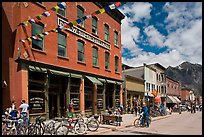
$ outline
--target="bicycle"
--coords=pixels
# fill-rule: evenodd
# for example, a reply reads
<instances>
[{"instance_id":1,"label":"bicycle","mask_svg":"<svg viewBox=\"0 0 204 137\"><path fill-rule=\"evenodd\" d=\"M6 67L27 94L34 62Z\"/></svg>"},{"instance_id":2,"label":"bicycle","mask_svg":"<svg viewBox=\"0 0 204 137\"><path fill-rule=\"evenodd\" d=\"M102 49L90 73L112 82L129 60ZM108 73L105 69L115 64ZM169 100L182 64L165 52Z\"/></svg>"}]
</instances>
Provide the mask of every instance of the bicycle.
<instances>
[{"instance_id":1,"label":"bicycle","mask_svg":"<svg viewBox=\"0 0 204 137\"><path fill-rule=\"evenodd\" d=\"M135 127L142 127L143 126L142 123L143 116L143 112L139 114L139 118L137 118L135 119L133 124L134 124ZM149 116L148 119L148 123L150 124L152 120L151 116ZM146 124L146 121L143 123ZM146 126L146 125L145 124L145 126Z\"/></svg>"},{"instance_id":2,"label":"bicycle","mask_svg":"<svg viewBox=\"0 0 204 137\"><path fill-rule=\"evenodd\" d=\"M52 135L52 131L50 131L50 129L44 122L46 119L40 115L41 116L36 117L35 122L35 123L30 124L27 128L25 133L28 135L44 135L46 133L50 135Z\"/></svg>"},{"instance_id":3,"label":"bicycle","mask_svg":"<svg viewBox=\"0 0 204 137\"><path fill-rule=\"evenodd\" d=\"M73 119L73 117L68 117L70 118L62 118L60 124L56 129L55 133L57 134L55 135L66 135L70 132L73 132L74 129L75 134L82 135L86 133L87 129L87 125L82 121L81 122L79 118Z\"/></svg>"},{"instance_id":4,"label":"bicycle","mask_svg":"<svg viewBox=\"0 0 204 137\"><path fill-rule=\"evenodd\" d=\"M92 116L88 115L90 116L86 115L85 114L86 118L84 118L83 119L82 114L79 114L77 117L78 119L86 124L88 129L89 130L93 132L97 130L99 127L99 121L98 120L99 116L97 115Z\"/></svg>"},{"instance_id":5,"label":"bicycle","mask_svg":"<svg viewBox=\"0 0 204 137\"><path fill-rule=\"evenodd\" d=\"M16 118L12 119L2 119L2 135L24 135L25 133L23 128L21 127L22 119Z\"/></svg>"}]
</instances>

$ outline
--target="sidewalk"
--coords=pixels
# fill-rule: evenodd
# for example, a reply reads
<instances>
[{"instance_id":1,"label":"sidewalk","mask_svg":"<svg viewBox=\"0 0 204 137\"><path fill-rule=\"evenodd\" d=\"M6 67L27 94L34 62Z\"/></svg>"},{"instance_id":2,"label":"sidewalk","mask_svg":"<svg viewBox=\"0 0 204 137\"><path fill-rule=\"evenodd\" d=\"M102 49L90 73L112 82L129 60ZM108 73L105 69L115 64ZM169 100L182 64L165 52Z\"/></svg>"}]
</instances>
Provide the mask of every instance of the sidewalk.
<instances>
[{"instance_id":1,"label":"sidewalk","mask_svg":"<svg viewBox=\"0 0 204 137\"><path fill-rule=\"evenodd\" d=\"M100 124L99 129L97 131L93 132L88 131L86 135L96 135L102 133L113 131L119 129L127 127L134 126L133 124L134 120L139 116L138 114L136 118L135 114L124 114L120 116L122 116L122 118L123 122L122 122L121 126L108 125L104 124ZM152 120L152 122L158 120L172 116L170 115L166 115L166 116L153 117ZM172 115L178 114L179 113L172 113Z\"/></svg>"}]
</instances>

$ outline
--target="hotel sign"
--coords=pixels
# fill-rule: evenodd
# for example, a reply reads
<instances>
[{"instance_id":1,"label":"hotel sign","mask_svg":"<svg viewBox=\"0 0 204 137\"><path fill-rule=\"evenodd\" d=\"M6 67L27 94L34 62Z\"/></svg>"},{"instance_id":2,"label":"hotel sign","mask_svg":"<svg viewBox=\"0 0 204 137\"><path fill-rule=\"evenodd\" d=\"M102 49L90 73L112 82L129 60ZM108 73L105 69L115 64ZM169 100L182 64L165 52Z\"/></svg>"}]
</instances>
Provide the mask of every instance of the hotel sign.
<instances>
[{"instance_id":1,"label":"hotel sign","mask_svg":"<svg viewBox=\"0 0 204 137\"><path fill-rule=\"evenodd\" d=\"M85 31L75 26L71 27L73 28L65 28L65 30L67 30L79 36L92 42L100 46L109 50L110 50L110 44L100 39L89 33L88 33ZM67 24L70 23L60 18L58 18L58 26L64 26L65 22Z\"/></svg>"}]
</instances>

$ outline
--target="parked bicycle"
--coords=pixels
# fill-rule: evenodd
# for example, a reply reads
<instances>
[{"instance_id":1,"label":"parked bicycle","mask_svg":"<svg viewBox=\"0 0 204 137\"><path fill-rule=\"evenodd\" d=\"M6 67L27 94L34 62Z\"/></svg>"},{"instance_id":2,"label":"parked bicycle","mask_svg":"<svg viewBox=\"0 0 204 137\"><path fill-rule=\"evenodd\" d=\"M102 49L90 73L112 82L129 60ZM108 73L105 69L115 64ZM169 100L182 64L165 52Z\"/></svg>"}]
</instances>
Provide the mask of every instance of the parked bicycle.
<instances>
[{"instance_id":1,"label":"parked bicycle","mask_svg":"<svg viewBox=\"0 0 204 137\"><path fill-rule=\"evenodd\" d=\"M81 122L79 118L75 118L71 117L67 118L62 117L63 118L57 120L60 121L59 124L54 124L56 125L55 128L56 126L55 134L58 135L68 135L69 132L76 133L74 134L82 135L86 133L87 129L87 125L82 121Z\"/></svg>"},{"instance_id":2,"label":"parked bicycle","mask_svg":"<svg viewBox=\"0 0 204 137\"><path fill-rule=\"evenodd\" d=\"M83 119L82 114L78 114L77 116L79 120L84 122L87 126L88 130L93 132L97 130L99 127L99 121L98 120L99 116L97 115L89 116L91 115L85 115L86 117L84 118Z\"/></svg>"},{"instance_id":3,"label":"parked bicycle","mask_svg":"<svg viewBox=\"0 0 204 137\"><path fill-rule=\"evenodd\" d=\"M22 121L23 123L22 119L18 119L20 118L16 119L2 119L2 135L23 135L25 134L24 130L21 125Z\"/></svg>"},{"instance_id":4,"label":"parked bicycle","mask_svg":"<svg viewBox=\"0 0 204 137\"><path fill-rule=\"evenodd\" d=\"M137 127L142 127L143 125L142 124L143 116L143 112L139 114L139 118L136 118L134 121L134 126ZM150 115L148 118L149 125L151 123L152 119L152 118ZM145 127L147 122L145 121L144 121L144 125ZM144 118L144 120L145 120L145 119Z\"/></svg>"},{"instance_id":5,"label":"parked bicycle","mask_svg":"<svg viewBox=\"0 0 204 137\"><path fill-rule=\"evenodd\" d=\"M35 122L35 123L30 124L27 128L25 134L30 135L42 135L46 134L51 135L52 133L50 129L44 122L46 119L40 115L41 116L36 117Z\"/></svg>"}]
</instances>

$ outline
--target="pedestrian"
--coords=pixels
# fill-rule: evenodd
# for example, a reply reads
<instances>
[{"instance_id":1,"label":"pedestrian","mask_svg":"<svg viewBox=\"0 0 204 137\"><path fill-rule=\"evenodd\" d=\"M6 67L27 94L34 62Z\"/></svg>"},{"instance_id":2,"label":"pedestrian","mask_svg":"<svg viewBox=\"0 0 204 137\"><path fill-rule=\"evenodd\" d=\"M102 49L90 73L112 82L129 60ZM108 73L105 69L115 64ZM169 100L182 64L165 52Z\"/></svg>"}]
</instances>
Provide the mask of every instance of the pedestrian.
<instances>
[{"instance_id":1,"label":"pedestrian","mask_svg":"<svg viewBox=\"0 0 204 137\"><path fill-rule=\"evenodd\" d=\"M25 124L23 123L26 122L26 126L30 125L29 124L29 106L24 99L23 101L22 99L21 104L19 107L20 111L20 118L23 119L24 122L22 123Z\"/></svg>"},{"instance_id":2,"label":"pedestrian","mask_svg":"<svg viewBox=\"0 0 204 137\"><path fill-rule=\"evenodd\" d=\"M68 112L69 110L68 115L69 117L73 117L74 115L73 101L74 100L71 100L68 106Z\"/></svg>"},{"instance_id":3,"label":"pedestrian","mask_svg":"<svg viewBox=\"0 0 204 137\"><path fill-rule=\"evenodd\" d=\"M142 125L144 128L146 122L146 127L149 127L149 119L148 121L149 117L148 108L146 104L147 103L143 103L143 106L141 112L143 112Z\"/></svg>"},{"instance_id":4,"label":"pedestrian","mask_svg":"<svg viewBox=\"0 0 204 137\"><path fill-rule=\"evenodd\" d=\"M136 116L137 116L138 106L138 101L136 100L134 105L135 115Z\"/></svg>"},{"instance_id":5,"label":"pedestrian","mask_svg":"<svg viewBox=\"0 0 204 137\"><path fill-rule=\"evenodd\" d=\"M16 102L14 99L11 103L11 107L9 109L9 113L12 119L16 119L18 116L18 111L16 107Z\"/></svg>"}]
</instances>

